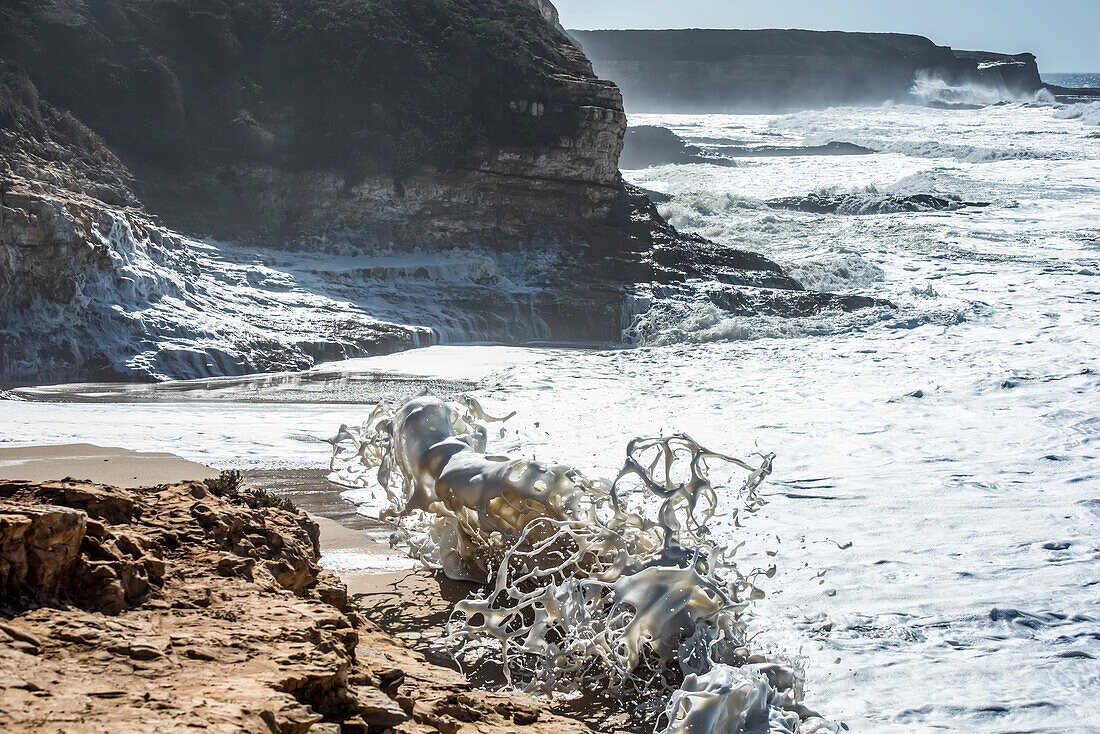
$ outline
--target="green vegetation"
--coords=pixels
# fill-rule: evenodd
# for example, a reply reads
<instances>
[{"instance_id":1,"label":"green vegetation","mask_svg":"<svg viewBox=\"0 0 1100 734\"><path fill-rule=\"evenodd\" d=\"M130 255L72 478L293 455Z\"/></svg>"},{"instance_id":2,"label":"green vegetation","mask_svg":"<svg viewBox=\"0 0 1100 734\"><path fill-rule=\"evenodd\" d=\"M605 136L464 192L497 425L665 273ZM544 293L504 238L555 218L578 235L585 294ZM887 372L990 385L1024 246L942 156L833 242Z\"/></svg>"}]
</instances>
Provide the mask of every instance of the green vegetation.
<instances>
[{"instance_id":1,"label":"green vegetation","mask_svg":"<svg viewBox=\"0 0 1100 734\"><path fill-rule=\"evenodd\" d=\"M0 60L0 128L19 133L31 142L31 149L37 154L48 158L54 155L46 149L45 143L51 141L61 146L87 163L94 165L105 164L109 167L117 167L119 163L100 137L69 112L61 112L40 100L35 86L20 69ZM0 140L0 150L5 145Z\"/></svg>"},{"instance_id":2,"label":"green vegetation","mask_svg":"<svg viewBox=\"0 0 1100 734\"><path fill-rule=\"evenodd\" d=\"M204 484L211 493L217 496L231 501L243 503L253 509L268 508L275 508L294 513L299 512L298 508L288 499L280 497L264 489L248 487L244 485L241 472L234 470L221 471L218 478L204 480Z\"/></svg>"}]
</instances>

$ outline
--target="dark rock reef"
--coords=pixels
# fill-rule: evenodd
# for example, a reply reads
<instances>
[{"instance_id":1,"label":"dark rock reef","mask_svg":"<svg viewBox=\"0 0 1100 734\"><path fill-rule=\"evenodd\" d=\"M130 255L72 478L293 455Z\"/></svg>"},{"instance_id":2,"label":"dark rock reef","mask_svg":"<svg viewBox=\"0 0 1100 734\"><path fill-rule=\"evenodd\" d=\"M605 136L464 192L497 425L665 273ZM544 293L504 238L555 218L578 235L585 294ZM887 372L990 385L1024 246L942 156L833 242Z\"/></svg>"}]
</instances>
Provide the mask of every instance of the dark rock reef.
<instances>
[{"instance_id":1,"label":"dark rock reef","mask_svg":"<svg viewBox=\"0 0 1100 734\"><path fill-rule=\"evenodd\" d=\"M406 734L449 734L472 726L484 733L579 734L592 731L586 724L555 714L547 704L523 695L477 690L456 671L434 665L364 618L374 610L356 606L337 577L319 569L318 528L308 517L263 492L230 492L220 482L197 482L124 490L71 480L41 483L0 481L0 700L0 728L7 732L146 731L276 732L280 734L399 732Z\"/></svg>"},{"instance_id":2,"label":"dark rock reef","mask_svg":"<svg viewBox=\"0 0 1100 734\"><path fill-rule=\"evenodd\" d=\"M989 206L989 202L979 202L963 201L953 198L945 198L929 194L898 195L858 194L826 195L810 194L805 196L787 197L766 201L768 206L773 208L800 211L816 214L835 214L856 215L891 214L909 212L925 212L950 211L962 208L983 208Z\"/></svg>"},{"instance_id":3,"label":"dark rock reef","mask_svg":"<svg viewBox=\"0 0 1100 734\"><path fill-rule=\"evenodd\" d=\"M954 50L917 35L794 30L610 30L606 31L571 31L600 75L616 80L631 111L772 112L907 99L918 72L952 85L978 84L1030 95L1043 87L1033 54L1012 55Z\"/></svg>"},{"instance_id":4,"label":"dark rock reef","mask_svg":"<svg viewBox=\"0 0 1100 734\"><path fill-rule=\"evenodd\" d=\"M708 163L714 165L732 165L729 159L705 154L701 148L686 144L684 140L667 128L655 126L635 126L627 128L620 164L623 169L637 169L666 164L681 164Z\"/></svg>"},{"instance_id":5,"label":"dark rock reef","mask_svg":"<svg viewBox=\"0 0 1100 734\"><path fill-rule=\"evenodd\" d=\"M758 158L762 157L862 155L874 154L873 150L850 143L833 141L823 145L805 146L762 146L748 147L731 144L724 140L707 140L710 144L707 149L687 143L675 133L667 128L656 126L641 125L628 127L625 135L623 151L620 157L620 166L625 170L670 164L705 164L721 166L735 166L734 158ZM663 195L648 191L652 198L660 199Z\"/></svg>"}]
</instances>

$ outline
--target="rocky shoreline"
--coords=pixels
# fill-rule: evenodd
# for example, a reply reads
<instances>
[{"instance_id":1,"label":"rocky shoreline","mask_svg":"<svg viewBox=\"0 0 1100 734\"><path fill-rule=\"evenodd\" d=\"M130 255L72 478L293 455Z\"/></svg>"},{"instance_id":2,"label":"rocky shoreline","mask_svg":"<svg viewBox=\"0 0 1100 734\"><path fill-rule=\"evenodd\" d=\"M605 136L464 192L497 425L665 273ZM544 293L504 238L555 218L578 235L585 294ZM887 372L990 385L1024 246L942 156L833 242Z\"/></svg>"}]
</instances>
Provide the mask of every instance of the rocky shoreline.
<instances>
[{"instance_id":1,"label":"rocky shoreline","mask_svg":"<svg viewBox=\"0 0 1100 734\"><path fill-rule=\"evenodd\" d=\"M308 516L270 494L242 489L224 479L125 490L74 480L46 482L0 480L0 701L0 727L6 731L73 732L94 730L307 732L392 732L404 734L471 732L589 732L588 724L554 713L545 703L523 695L478 690L458 672L434 664L371 622L372 609L355 605L338 577L319 568L319 528Z\"/></svg>"},{"instance_id":2,"label":"rocky shoreline","mask_svg":"<svg viewBox=\"0 0 1100 734\"><path fill-rule=\"evenodd\" d=\"M786 29L746 30L687 29L679 30L569 30L592 62L598 74L617 81L630 111L727 112L771 113L840 105L879 104L887 100L901 101L909 98L916 76L927 76L951 85L979 85L1030 95L1044 88L1034 54L955 50L918 35Z\"/></svg>"},{"instance_id":3,"label":"rocky shoreline","mask_svg":"<svg viewBox=\"0 0 1100 734\"><path fill-rule=\"evenodd\" d=\"M257 0L210 3L200 10L181 0L123 0L105 5L80 0L64 7L17 5L0 9L0 385L109 380L151 381L305 370L319 363L393 352L441 342L624 344L634 320L669 284L707 277L737 290L747 313L794 315L854 307L830 295L806 292L773 261L675 231L644 194L623 183L618 164L627 123L618 86L594 74L591 63L561 28L552 4L545 0L431 1L433 20L400 0L327 0L321 3Z\"/></svg>"}]
</instances>

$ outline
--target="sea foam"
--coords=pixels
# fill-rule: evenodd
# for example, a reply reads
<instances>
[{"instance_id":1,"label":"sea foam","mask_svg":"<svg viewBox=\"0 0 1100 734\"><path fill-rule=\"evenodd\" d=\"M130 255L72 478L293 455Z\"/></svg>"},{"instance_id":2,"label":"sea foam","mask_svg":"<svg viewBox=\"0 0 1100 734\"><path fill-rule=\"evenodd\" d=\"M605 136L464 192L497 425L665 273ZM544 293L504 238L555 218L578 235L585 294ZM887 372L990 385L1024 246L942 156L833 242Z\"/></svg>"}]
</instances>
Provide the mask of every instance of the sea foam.
<instances>
[{"instance_id":1,"label":"sea foam","mask_svg":"<svg viewBox=\"0 0 1100 734\"><path fill-rule=\"evenodd\" d=\"M716 541L708 523L715 518L719 496L708 478L707 462L729 462L748 472L739 491L742 506L732 514L755 512L763 503L757 489L771 471L774 454L756 454L753 463L706 449L684 434L631 440L622 470L614 481L588 478L572 466L485 454L491 424L505 420L489 416L472 397L450 404L425 395L396 406L378 405L362 427L343 426L333 439L332 480L344 485L377 487L391 505L380 515L402 533L410 555L451 578L486 583L484 590L454 605L446 641L458 661L469 668L495 662L511 686L539 695L607 695L627 709L649 709L661 734L708 732L735 734L750 726L772 732L837 732L838 728L802 705L802 674L797 666L750 653L745 619L751 601L764 597L756 579L774 574L774 568L742 572L734 562L735 548Z\"/></svg>"}]
</instances>

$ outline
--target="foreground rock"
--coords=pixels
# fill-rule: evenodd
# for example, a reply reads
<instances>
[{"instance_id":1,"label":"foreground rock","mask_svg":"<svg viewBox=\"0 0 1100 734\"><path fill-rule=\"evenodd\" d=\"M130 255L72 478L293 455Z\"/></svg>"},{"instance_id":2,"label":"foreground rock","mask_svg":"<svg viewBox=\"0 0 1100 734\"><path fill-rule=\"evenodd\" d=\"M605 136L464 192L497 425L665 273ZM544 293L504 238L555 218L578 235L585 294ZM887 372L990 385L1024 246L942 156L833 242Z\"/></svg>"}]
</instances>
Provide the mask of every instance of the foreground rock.
<instances>
[{"instance_id":1,"label":"foreground rock","mask_svg":"<svg viewBox=\"0 0 1100 734\"><path fill-rule=\"evenodd\" d=\"M225 484L194 482L128 491L67 480L44 483L0 481L0 730L16 732L173 731L196 728L216 732L384 732L587 732L587 725L551 713L542 703L525 696L475 690L459 673L430 664L363 617L372 611L353 609L339 580L318 568L318 529L306 515L277 506L270 494L238 494Z\"/></svg>"}]
</instances>

